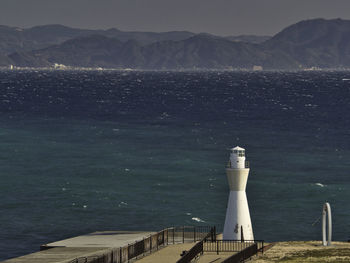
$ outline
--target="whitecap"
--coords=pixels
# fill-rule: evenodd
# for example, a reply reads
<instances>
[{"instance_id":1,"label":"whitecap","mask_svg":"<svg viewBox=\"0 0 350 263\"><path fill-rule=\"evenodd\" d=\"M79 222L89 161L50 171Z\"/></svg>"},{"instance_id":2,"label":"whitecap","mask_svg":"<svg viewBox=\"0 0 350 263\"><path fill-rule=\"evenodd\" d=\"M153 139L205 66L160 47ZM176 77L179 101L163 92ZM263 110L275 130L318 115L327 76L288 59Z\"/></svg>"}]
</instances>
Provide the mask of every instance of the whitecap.
<instances>
[{"instance_id":1,"label":"whitecap","mask_svg":"<svg viewBox=\"0 0 350 263\"><path fill-rule=\"evenodd\" d=\"M205 221L197 217L192 217L192 220L198 222L205 222Z\"/></svg>"},{"instance_id":2,"label":"whitecap","mask_svg":"<svg viewBox=\"0 0 350 263\"><path fill-rule=\"evenodd\" d=\"M123 201L119 203L118 206L119 207L124 207L128 205L127 202L123 202Z\"/></svg>"},{"instance_id":3,"label":"whitecap","mask_svg":"<svg viewBox=\"0 0 350 263\"><path fill-rule=\"evenodd\" d=\"M320 183L315 183L316 186L324 187L326 186Z\"/></svg>"}]
</instances>

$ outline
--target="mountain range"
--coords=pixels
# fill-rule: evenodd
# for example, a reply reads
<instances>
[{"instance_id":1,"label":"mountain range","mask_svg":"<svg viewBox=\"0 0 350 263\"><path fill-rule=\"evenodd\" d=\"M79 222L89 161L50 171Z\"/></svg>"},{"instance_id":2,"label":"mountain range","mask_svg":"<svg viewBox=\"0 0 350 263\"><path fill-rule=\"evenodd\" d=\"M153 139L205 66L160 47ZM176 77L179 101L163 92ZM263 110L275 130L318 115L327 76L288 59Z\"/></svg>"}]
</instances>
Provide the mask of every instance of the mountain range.
<instances>
[{"instance_id":1,"label":"mountain range","mask_svg":"<svg viewBox=\"0 0 350 263\"><path fill-rule=\"evenodd\" d=\"M350 68L350 20L335 19L331 20L319 19L312 19L299 22L290 26L273 36L255 36L249 35L222 37L204 33L198 34L186 31L177 31L160 33L150 32L127 32L116 29L96 30L77 29L59 25L52 25L40 26L27 29L0 26L0 66L52 67L56 63L69 66L80 67L124 68L143 69L251 69L255 66L260 66L266 69L283 69L290 70L314 67L323 68Z\"/></svg>"}]
</instances>

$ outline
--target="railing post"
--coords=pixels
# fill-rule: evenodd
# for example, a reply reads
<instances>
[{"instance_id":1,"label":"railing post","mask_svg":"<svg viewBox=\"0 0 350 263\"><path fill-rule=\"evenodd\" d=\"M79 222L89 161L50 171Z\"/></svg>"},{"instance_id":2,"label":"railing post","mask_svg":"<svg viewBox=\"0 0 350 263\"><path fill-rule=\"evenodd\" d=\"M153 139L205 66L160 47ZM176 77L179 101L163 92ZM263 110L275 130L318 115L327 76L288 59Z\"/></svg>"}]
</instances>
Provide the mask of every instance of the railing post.
<instances>
[{"instance_id":1,"label":"railing post","mask_svg":"<svg viewBox=\"0 0 350 263\"><path fill-rule=\"evenodd\" d=\"M175 234L175 227L173 227L173 244L175 244L175 236L174 238Z\"/></svg>"},{"instance_id":2,"label":"railing post","mask_svg":"<svg viewBox=\"0 0 350 263\"><path fill-rule=\"evenodd\" d=\"M128 261L129 263L129 258L130 258L129 254L130 250L129 243L127 247L128 255Z\"/></svg>"},{"instance_id":3,"label":"railing post","mask_svg":"<svg viewBox=\"0 0 350 263\"><path fill-rule=\"evenodd\" d=\"M145 246L146 248L145 244L145 240L143 236L143 256L145 256Z\"/></svg>"},{"instance_id":4,"label":"railing post","mask_svg":"<svg viewBox=\"0 0 350 263\"><path fill-rule=\"evenodd\" d=\"M194 225L194 242L196 242L196 229Z\"/></svg>"},{"instance_id":5,"label":"railing post","mask_svg":"<svg viewBox=\"0 0 350 263\"><path fill-rule=\"evenodd\" d=\"M220 242L216 241L217 251L217 255L219 255L219 243Z\"/></svg>"},{"instance_id":6,"label":"railing post","mask_svg":"<svg viewBox=\"0 0 350 263\"><path fill-rule=\"evenodd\" d=\"M244 260L246 256L245 257L246 251L244 248L242 255L243 258L242 259Z\"/></svg>"},{"instance_id":7,"label":"railing post","mask_svg":"<svg viewBox=\"0 0 350 263\"><path fill-rule=\"evenodd\" d=\"M157 250L158 250L159 242L159 233L157 233L157 243L156 241L157 246Z\"/></svg>"},{"instance_id":8,"label":"railing post","mask_svg":"<svg viewBox=\"0 0 350 263\"><path fill-rule=\"evenodd\" d=\"M152 251L152 235L150 235L150 254Z\"/></svg>"},{"instance_id":9,"label":"railing post","mask_svg":"<svg viewBox=\"0 0 350 263\"><path fill-rule=\"evenodd\" d=\"M261 251L262 249L262 254L264 254L264 241L262 241L262 248Z\"/></svg>"},{"instance_id":10,"label":"railing post","mask_svg":"<svg viewBox=\"0 0 350 263\"><path fill-rule=\"evenodd\" d=\"M183 226L183 242L184 244L185 234L185 226Z\"/></svg>"}]
</instances>

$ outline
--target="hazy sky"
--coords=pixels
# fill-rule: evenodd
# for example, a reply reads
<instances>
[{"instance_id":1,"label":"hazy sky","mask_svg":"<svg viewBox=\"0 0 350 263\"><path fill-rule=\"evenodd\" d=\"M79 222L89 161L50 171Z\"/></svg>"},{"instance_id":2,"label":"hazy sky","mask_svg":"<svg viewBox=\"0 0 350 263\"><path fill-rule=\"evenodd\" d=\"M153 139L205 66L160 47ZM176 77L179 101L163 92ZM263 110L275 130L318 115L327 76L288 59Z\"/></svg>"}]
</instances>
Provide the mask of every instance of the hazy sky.
<instances>
[{"instance_id":1,"label":"hazy sky","mask_svg":"<svg viewBox=\"0 0 350 263\"><path fill-rule=\"evenodd\" d=\"M337 18L350 19L350 0L0 0L0 24L5 25L24 27L46 24L63 24L69 26L84 28L97 28L104 29L114 27L122 30L157 31L186 30L196 32L206 32L221 35L256 34L261 35L273 35L285 27L301 20L315 18Z\"/></svg>"}]
</instances>

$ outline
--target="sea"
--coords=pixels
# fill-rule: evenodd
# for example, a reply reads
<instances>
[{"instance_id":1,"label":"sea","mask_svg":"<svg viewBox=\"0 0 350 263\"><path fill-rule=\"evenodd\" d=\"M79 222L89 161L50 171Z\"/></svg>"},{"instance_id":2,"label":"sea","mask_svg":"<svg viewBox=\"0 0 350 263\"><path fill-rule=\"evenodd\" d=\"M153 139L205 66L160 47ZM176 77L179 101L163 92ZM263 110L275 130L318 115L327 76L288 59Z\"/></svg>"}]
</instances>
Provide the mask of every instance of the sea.
<instances>
[{"instance_id":1,"label":"sea","mask_svg":"<svg viewBox=\"0 0 350 263\"><path fill-rule=\"evenodd\" d=\"M0 260L38 251L40 245L78 235L103 230L159 230L171 226L194 225L216 225L220 232L223 227L229 191L225 170L231 148L237 145L246 149L247 159L250 163L250 173L246 190L255 238L267 241L300 240L321 240L321 217L323 204L329 201L332 211L334 240L347 241L350 237L350 71L273 72L219 71L99 71L1 70L0 78Z\"/></svg>"}]
</instances>

